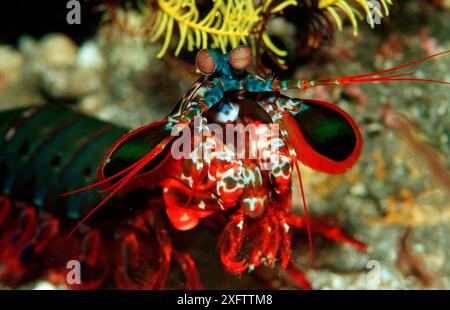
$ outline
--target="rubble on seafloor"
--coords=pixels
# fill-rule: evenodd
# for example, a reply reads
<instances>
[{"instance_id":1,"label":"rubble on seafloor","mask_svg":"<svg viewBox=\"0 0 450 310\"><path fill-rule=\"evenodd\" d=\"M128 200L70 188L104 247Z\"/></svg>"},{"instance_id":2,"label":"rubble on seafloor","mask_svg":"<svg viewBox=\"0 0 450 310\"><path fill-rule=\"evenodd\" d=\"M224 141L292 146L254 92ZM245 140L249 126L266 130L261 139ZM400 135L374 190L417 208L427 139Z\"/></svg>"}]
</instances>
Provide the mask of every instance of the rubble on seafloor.
<instances>
[{"instance_id":1,"label":"rubble on seafloor","mask_svg":"<svg viewBox=\"0 0 450 310\"><path fill-rule=\"evenodd\" d=\"M446 86L420 83L387 83L337 88L316 88L306 94L294 91L287 92L292 96L321 98L338 104L354 117L360 126L364 137L363 153L357 165L346 174L328 176L306 168L302 169L309 210L315 216L332 216L350 234L369 245L367 251L362 253L348 246L314 238L316 263L316 269L311 266L307 246L297 246L294 250L295 264L307 272L308 279L316 289L389 289L450 288L450 200L449 172L450 162L450 94ZM160 47L144 42L143 38L126 35L110 25L101 27L95 36L79 47L63 34L50 34L39 40L23 36L16 47L0 45L0 110L43 103L50 100L72 102L77 109L105 120L131 128L151 122L164 116L193 81L190 65L171 58L160 60L154 58ZM361 27L359 37L353 37L350 30L337 34L333 44L318 50L309 63L296 69L294 78L326 78L331 76L356 74L385 69L437 51L450 49L448 14L431 7L425 13L417 3L410 1L404 4L401 10L394 10L387 26L379 31ZM446 55L419 66L415 76L450 81L450 58ZM302 213L301 203L294 194L294 207ZM294 176L293 187L297 192L298 185ZM274 284L278 286L293 288L287 284ZM373 278L374 267L379 274Z\"/></svg>"},{"instance_id":2,"label":"rubble on seafloor","mask_svg":"<svg viewBox=\"0 0 450 310\"><path fill-rule=\"evenodd\" d=\"M112 24L107 24L99 28L96 36L84 42L81 46L77 46L72 39L63 34L53 33L37 39L24 35L18 41L17 48L10 46L0 46L0 74L2 83L0 85L0 110L49 102L60 103L73 103L74 107L85 113L119 125L134 128L164 117L191 84L195 76L191 73L193 66L171 60L159 60L155 58L159 46L145 41L142 37L137 37L124 33ZM188 72L180 77L179 71Z\"/></svg>"},{"instance_id":3,"label":"rubble on seafloor","mask_svg":"<svg viewBox=\"0 0 450 310\"><path fill-rule=\"evenodd\" d=\"M326 215L334 214L341 225L370 246L365 254L348 247L334 246L317 253L317 269L309 269L308 278L315 288L331 289L354 288L365 289L450 288L450 271L447 262L450 257L450 171L449 143L450 133L450 93L446 86L429 84L399 83L385 84L355 85L352 90L326 88L316 89L306 96L322 98L339 104L355 118L363 132L364 146L361 158L355 167L346 174L339 176L321 175L314 171L303 169L306 189L310 207L315 214ZM364 30L358 38L352 40L349 33L338 34L334 46L320 51L332 59L325 64L315 60L297 70L296 77L323 77L364 73L388 68L436 52L450 49L447 18L432 9L428 17L420 16L419 7L409 2L401 11L391 17L389 30L382 34ZM449 81L450 77L450 61L445 57L418 66L417 76ZM375 281L370 281L373 260L379 265L380 277ZM428 22L408 24L408 20L416 20L420 17ZM308 264L308 259L298 255L300 265ZM300 200L295 203L301 211ZM325 56L316 55L317 60Z\"/></svg>"}]
</instances>

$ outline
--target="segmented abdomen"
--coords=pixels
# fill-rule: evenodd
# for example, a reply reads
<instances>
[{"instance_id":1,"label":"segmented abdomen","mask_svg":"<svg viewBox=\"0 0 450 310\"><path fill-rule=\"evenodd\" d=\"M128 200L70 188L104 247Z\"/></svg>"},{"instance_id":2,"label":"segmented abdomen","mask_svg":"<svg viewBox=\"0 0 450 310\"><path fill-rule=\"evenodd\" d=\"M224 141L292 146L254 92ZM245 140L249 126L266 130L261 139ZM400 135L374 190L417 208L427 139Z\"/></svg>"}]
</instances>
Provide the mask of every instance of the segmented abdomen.
<instances>
[{"instance_id":1,"label":"segmented abdomen","mask_svg":"<svg viewBox=\"0 0 450 310\"><path fill-rule=\"evenodd\" d=\"M0 113L0 284L14 288L39 279L46 279L55 284L77 289L118 288L122 289L163 288L171 266L171 242L162 212L162 199L151 193L134 192L117 203L110 203L78 229L73 230L79 219L90 211L100 202L104 195L94 189L63 197L60 195L95 182L97 168L110 146L124 134L125 130L77 113L65 107L48 105L44 107L17 110ZM77 263L79 282L69 281L68 274L72 267L65 267L70 263ZM196 270L189 268L189 286L199 287ZM190 263L190 257L185 253L177 253L173 255L180 264Z\"/></svg>"},{"instance_id":2,"label":"segmented abdomen","mask_svg":"<svg viewBox=\"0 0 450 310\"><path fill-rule=\"evenodd\" d=\"M59 216L67 216L73 219L78 218L98 203L100 196L96 190L88 191L67 197L61 197L61 194L87 185L94 182L97 167L109 147L127 131L101 121L82 115L66 107L55 105L48 105L43 107L36 107L5 112L0 114L0 193L22 200Z\"/></svg>"}]
</instances>

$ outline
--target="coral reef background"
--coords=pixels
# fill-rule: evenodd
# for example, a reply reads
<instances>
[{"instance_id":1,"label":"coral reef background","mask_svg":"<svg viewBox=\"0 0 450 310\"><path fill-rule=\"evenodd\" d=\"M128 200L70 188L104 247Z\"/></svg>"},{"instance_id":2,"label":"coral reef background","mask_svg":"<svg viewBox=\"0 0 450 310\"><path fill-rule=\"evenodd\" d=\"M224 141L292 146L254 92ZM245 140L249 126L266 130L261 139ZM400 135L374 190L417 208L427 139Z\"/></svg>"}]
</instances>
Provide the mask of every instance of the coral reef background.
<instances>
[{"instance_id":1,"label":"coral reef background","mask_svg":"<svg viewBox=\"0 0 450 310\"><path fill-rule=\"evenodd\" d=\"M349 247L315 238L316 268L311 267L307 246L301 241L294 250L295 264L306 272L308 278L315 289L341 289L352 288L389 289L450 288L450 172L450 116L450 96L448 88L440 85L407 83L395 84L384 83L340 88L316 88L310 92L289 91L290 96L323 99L337 103L354 117L362 128L365 144L362 156L355 168L342 176L330 176L303 168L310 211L314 217L326 216L369 245L367 253L361 253ZM193 68L193 54L183 50L178 58L169 54L157 60L162 42L151 43L143 37L125 33L115 24L102 24L99 15L91 13L91 4L84 6L82 27L66 25L61 9L54 12L42 10L40 16L31 15L38 2L25 1L22 12L14 11L7 20L2 18L0 54L0 111L19 107L46 103L69 104L80 111L125 127L133 128L163 118L196 77ZM450 49L448 1L408 1L397 2L392 6L390 16L373 30L362 22L359 27L359 36L353 36L353 28L348 24L328 43L323 43L320 48L304 50L296 46L291 22L274 21L272 31L288 52L287 63L289 70L284 72L274 68L276 74L296 78L321 78L370 72L387 68L436 52ZM445 56L419 66L416 76L450 81L450 58ZM375 262L380 268L380 279L370 280L370 270ZM21 27L20 18L36 19L36 27ZM224 282L217 279L205 279L205 285L220 288ZM136 12L129 15L128 23L142 23L142 17ZM42 24L45 14L61 16ZM274 283L274 287L293 288L290 283ZM301 201L294 200L294 206L301 213ZM244 276L239 286L251 286ZM54 8L54 2L49 0L44 9ZM300 235L295 238L301 240L306 236Z\"/></svg>"}]
</instances>

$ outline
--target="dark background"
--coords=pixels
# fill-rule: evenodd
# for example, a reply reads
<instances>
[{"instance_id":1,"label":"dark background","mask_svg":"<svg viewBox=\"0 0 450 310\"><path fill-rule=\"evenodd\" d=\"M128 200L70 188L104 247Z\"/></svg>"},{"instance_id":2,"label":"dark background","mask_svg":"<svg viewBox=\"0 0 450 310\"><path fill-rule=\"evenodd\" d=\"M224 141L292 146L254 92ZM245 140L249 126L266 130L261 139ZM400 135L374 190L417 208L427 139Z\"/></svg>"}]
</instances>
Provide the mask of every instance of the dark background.
<instances>
[{"instance_id":1,"label":"dark background","mask_svg":"<svg viewBox=\"0 0 450 310\"><path fill-rule=\"evenodd\" d=\"M66 20L66 16L69 11L66 7L68 0L18 0L6 1L4 0L0 2L0 44L7 44L16 45L19 37L24 34L30 35L36 38L40 38L46 34L54 32L59 32L67 34L74 39L77 43L81 43L87 38L92 36L96 31L101 18L101 14L97 12L96 8L102 2L99 0L79 0L81 7L81 25L69 25Z\"/></svg>"}]
</instances>

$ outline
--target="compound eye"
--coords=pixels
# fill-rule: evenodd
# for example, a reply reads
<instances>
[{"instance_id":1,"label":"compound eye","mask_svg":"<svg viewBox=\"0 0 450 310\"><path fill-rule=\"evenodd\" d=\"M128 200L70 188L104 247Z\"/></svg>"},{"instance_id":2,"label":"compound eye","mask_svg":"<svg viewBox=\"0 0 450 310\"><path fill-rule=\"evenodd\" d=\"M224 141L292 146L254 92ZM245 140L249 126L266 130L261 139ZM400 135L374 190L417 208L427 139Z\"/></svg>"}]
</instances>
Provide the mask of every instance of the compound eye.
<instances>
[{"instance_id":1,"label":"compound eye","mask_svg":"<svg viewBox=\"0 0 450 310\"><path fill-rule=\"evenodd\" d=\"M241 46L234 49L230 52L229 61L230 65L235 69L241 70L246 68L251 65L253 57L252 56L252 52L250 48L246 46Z\"/></svg>"},{"instance_id":2,"label":"compound eye","mask_svg":"<svg viewBox=\"0 0 450 310\"><path fill-rule=\"evenodd\" d=\"M207 75L212 74L214 71L216 64L214 59L207 49L202 49L197 53L196 58L196 65L202 74Z\"/></svg>"}]
</instances>

